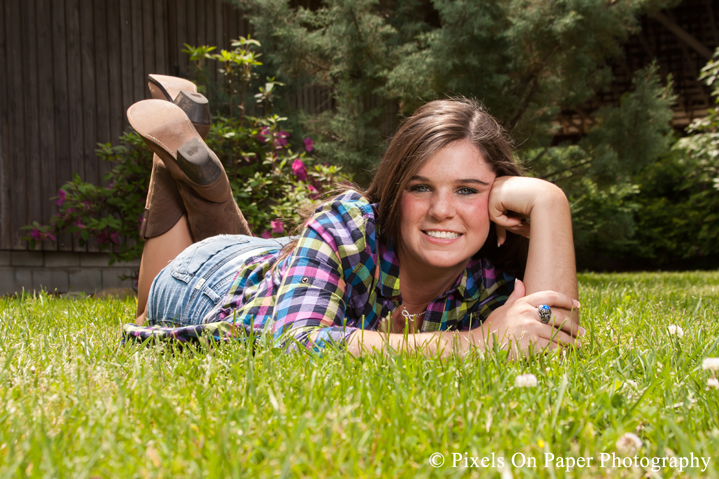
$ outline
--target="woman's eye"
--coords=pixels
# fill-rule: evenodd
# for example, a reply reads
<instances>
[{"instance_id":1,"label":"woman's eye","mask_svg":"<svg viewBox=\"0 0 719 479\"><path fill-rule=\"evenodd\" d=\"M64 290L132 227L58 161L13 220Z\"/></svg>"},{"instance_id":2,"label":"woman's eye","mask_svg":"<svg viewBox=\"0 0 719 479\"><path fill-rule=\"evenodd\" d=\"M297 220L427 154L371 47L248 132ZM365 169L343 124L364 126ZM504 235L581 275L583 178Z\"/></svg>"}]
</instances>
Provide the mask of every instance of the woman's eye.
<instances>
[{"instance_id":1,"label":"woman's eye","mask_svg":"<svg viewBox=\"0 0 719 479\"><path fill-rule=\"evenodd\" d=\"M458 191L459 194L464 195L469 195L476 194L477 192L477 190L467 187L463 187L465 188L460 188Z\"/></svg>"},{"instance_id":2,"label":"woman's eye","mask_svg":"<svg viewBox=\"0 0 719 479\"><path fill-rule=\"evenodd\" d=\"M418 185L413 185L410 189L410 191L415 192L425 192L429 191L429 187L428 189L427 185L421 184L416 184Z\"/></svg>"}]
</instances>

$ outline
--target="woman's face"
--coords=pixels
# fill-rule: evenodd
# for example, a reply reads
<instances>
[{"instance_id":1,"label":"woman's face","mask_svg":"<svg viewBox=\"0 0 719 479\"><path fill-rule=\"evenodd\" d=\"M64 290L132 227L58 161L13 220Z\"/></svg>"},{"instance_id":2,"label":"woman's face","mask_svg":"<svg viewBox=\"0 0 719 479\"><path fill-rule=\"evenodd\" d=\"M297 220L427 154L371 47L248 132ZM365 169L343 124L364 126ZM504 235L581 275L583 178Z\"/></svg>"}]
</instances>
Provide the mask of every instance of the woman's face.
<instances>
[{"instance_id":1,"label":"woman's face","mask_svg":"<svg viewBox=\"0 0 719 479\"><path fill-rule=\"evenodd\" d=\"M439 268L464 268L467 262L484 244L489 233L488 198L496 175L482 157L480 151L467 140L462 140L450 144L438 151L418 172L410 181L401 196L401 234L404 247L402 261L411 261L417 266Z\"/></svg>"}]
</instances>

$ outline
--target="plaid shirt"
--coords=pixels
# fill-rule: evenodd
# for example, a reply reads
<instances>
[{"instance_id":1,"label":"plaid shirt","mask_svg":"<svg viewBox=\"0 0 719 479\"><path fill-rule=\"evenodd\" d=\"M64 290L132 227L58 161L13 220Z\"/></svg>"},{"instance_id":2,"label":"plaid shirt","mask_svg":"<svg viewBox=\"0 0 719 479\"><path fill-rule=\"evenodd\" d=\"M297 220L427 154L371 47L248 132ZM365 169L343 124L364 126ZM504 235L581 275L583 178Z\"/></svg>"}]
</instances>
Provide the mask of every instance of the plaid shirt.
<instances>
[{"instance_id":1,"label":"plaid shirt","mask_svg":"<svg viewBox=\"0 0 719 479\"><path fill-rule=\"evenodd\" d=\"M249 258L237 275L223 303L206 318L201 325L175 328L125 325L125 335L137 339L156 337L188 341L208 334L221 341L237 336L237 332L260 334L271 332L275 341L282 345L289 340L307 346L310 334L317 333L314 346L322 347L327 343L342 344L359 329L376 330L381 319L385 318L401 304L398 257L391 246L378 242L379 232L376 207L356 192L349 191L318 208L305 226L293 253L279 263L280 249ZM492 311L503 304L513 289L513 278L495 269L487 260L472 258L450 289L429 303L421 331L467 330L481 325Z\"/></svg>"}]
</instances>

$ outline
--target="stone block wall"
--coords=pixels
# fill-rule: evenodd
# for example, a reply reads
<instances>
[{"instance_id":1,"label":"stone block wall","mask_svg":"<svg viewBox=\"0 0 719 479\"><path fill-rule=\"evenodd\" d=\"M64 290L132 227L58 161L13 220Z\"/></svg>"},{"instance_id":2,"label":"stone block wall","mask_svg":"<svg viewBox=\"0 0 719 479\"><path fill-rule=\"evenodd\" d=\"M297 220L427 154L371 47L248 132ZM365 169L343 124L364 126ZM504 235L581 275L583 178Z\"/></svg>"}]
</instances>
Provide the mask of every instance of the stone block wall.
<instances>
[{"instance_id":1,"label":"stone block wall","mask_svg":"<svg viewBox=\"0 0 719 479\"><path fill-rule=\"evenodd\" d=\"M132 280L120 280L120 276L129 276L139 269L139 260L128 263L117 263L109 265L110 255L105 253L30 251L0 251L0 296L18 293L23 291L30 292L44 290L51 292L63 293L82 292L88 294L93 294L108 288L132 288Z\"/></svg>"}]
</instances>

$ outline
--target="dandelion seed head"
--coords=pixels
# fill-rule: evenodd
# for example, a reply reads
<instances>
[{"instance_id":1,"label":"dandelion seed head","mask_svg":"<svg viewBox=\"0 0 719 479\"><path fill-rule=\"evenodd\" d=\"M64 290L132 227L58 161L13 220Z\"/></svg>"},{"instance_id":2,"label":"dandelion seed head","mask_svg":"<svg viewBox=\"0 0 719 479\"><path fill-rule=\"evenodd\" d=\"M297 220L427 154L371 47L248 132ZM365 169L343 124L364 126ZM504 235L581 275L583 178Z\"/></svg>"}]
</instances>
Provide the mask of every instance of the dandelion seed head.
<instances>
[{"instance_id":1,"label":"dandelion seed head","mask_svg":"<svg viewBox=\"0 0 719 479\"><path fill-rule=\"evenodd\" d=\"M635 433L627 432L618 439L616 443L617 450L621 453L629 455L636 453L642 446L642 441Z\"/></svg>"},{"instance_id":2,"label":"dandelion seed head","mask_svg":"<svg viewBox=\"0 0 719 479\"><path fill-rule=\"evenodd\" d=\"M534 374L529 373L527 374L520 375L515 378L515 386L523 388L528 387L536 387L538 383L537 378Z\"/></svg>"}]
</instances>

